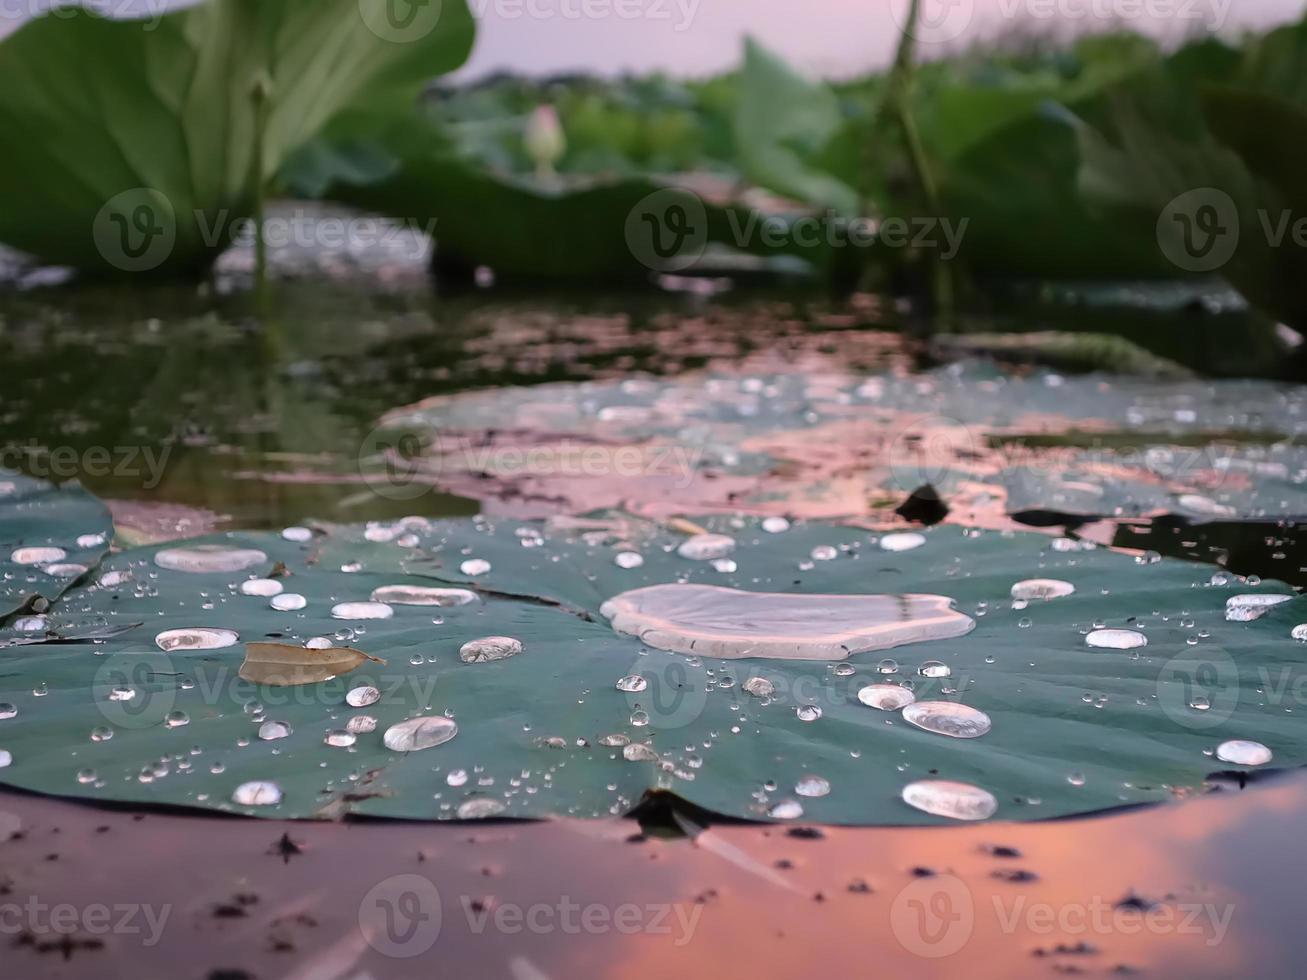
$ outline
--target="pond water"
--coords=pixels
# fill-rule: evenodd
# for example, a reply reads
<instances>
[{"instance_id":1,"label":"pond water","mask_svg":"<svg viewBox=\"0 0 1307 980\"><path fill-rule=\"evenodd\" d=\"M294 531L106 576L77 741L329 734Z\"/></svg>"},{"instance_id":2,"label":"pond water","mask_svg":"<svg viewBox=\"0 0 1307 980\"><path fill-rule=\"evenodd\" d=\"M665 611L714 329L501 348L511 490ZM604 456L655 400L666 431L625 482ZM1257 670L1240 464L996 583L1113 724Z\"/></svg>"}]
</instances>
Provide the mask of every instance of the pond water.
<instances>
[{"instance_id":1,"label":"pond water","mask_svg":"<svg viewBox=\"0 0 1307 980\"><path fill-rule=\"evenodd\" d=\"M9 369L0 414L0 464L38 476L79 481L114 504L118 522L152 538L193 535L211 529L496 513L537 517L609 506L665 513L744 510L786 516L882 518L920 483L937 482L958 520L1090 530L1103 543L1226 563L1231 569L1304 582L1297 535L1283 521L1306 511L1306 389L1266 382L1077 378L1022 365L1006 368L922 343L911 315L875 295L833 298L792 285L750 285L730 291L522 292L495 288L445 293L429 279L426 242L398 232L383 247L288 246L275 251L271 315L256 317L247 291L250 254L231 251L209 284L142 287L66 282L60 271L7 267L0 293L0 361ZM1165 287L1098 290L1073 302L1015 297L995 329L1114 326L1196 370L1237 370L1227 340L1249 314L1236 302ZM644 454L635 474L617 473L612 460L631 448ZM598 449L608 454L598 477L575 460Z\"/></svg>"}]
</instances>

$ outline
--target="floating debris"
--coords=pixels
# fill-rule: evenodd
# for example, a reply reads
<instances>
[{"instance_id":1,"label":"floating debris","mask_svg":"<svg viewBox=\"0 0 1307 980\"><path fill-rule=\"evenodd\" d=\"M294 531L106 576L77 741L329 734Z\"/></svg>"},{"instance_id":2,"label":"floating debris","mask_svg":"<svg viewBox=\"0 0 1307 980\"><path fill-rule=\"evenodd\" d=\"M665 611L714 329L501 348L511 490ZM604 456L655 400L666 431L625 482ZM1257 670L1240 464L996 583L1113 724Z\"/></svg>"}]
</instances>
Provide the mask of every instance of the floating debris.
<instances>
[{"instance_id":1,"label":"floating debris","mask_svg":"<svg viewBox=\"0 0 1307 980\"><path fill-rule=\"evenodd\" d=\"M774 684L766 678L754 676L749 678L742 684L742 688L747 694L759 698L769 698L773 696L775 692Z\"/></svg>"},{"instance_id":2,"label":"floating debris","mask_svg":"<svg viewBox=\"0 0 1307 980\"><path fill-rule=\"evenodd\" d=\"M334 647L319 650L288 644L267 642L263 643L247 643L245 659L239 670L239 677L253 683L276 686L299 686L319 683L352 671L367 661L383 665L385 661L355 649Z\"/></svg>"}]
</instances>

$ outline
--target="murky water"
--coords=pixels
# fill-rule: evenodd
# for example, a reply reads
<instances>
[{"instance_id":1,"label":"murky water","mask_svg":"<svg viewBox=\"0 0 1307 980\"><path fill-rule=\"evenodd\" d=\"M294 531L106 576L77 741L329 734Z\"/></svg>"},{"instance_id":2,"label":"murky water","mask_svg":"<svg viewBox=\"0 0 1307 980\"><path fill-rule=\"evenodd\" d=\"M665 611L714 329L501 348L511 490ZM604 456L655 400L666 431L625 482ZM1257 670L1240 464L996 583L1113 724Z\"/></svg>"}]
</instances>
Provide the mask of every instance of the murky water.
<instances>
[{"instance_id":1,"label":"murky water","mask_svg":"<svg viewBox=\"0 0 1307 980\"><path fill-rule=\"evenodd\" d=\"M374 424L388 410L435 395L465 390L617 376L639 371L679 372L722 357L735 362L775 343L787 350L831 342L820 322L836 315L821 297L780 299L761 294L717 304L706 315L703 300L651 293L611 296L476 294L442 298L433 292L422 270L404 266L393 287L379 291L353 282L280 282L273 319L259 324L243 299L180 286L142 291L103 285L0 291L0 358L7 375L0 407L0 460L6 466L59 481L76 478L98 495L120 502L117 512L131 524L177 526L201 533L220 515L226 526L276 528L306 520L359 521L408 515L459 516L477 512L476 500L361 472L390 445ZM864 365L879 360L878 344L864 345L857 356ZM175 508L139 512L131 504L166 502Z\"/></svg>"}]
</instances>

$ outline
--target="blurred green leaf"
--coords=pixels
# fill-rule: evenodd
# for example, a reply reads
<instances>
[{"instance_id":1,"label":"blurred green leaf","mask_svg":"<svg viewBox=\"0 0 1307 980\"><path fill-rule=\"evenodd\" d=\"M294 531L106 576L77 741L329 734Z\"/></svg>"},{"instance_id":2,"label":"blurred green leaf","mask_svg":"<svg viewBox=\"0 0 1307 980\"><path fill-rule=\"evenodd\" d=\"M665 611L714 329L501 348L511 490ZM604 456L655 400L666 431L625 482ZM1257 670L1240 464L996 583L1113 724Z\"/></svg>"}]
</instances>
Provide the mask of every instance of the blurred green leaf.
<instances>
[{"instance_id":1,"label":"blurred green leaf","mask_svg":"<svg viewBox=\"0 0 1307 980\"><path fill-rule=\"evenodd\" d=\"M448 0L431 8L438 20L408 28L425 32L411 37L389 23L387 0L208 0L150 21L105 19L83 10L66 10L31 21L0 43L0 127L8 136L6 152L0 156L0 190L8 203L0 214L0 240L48 261L104 272L190 272L201 270L228 242L235 223L249 216L258 183L272 176L285 158L349 105L377 98L413 98L427 78L460 65L470 49L474 26L463 0ZM268 91L268 123L262 139L264 158L254 162L255 88Z\"/></svg>"},{"instance_id":2,"label":"blurred green leaf","mask_svg":"<svg viewBox=\"0 0 1307 980\"><path fill-rule=\"evenodd\" d=\"M829 208L844 216L857 216L859 208L855 190L832 174L819 169L812 163L841 128L842 119L836 94L825 84L807 80L751 38L746 43L739 102L735 111L735 142L741 170L754 183L817 207Z\"/></svg>"}]
</instances>

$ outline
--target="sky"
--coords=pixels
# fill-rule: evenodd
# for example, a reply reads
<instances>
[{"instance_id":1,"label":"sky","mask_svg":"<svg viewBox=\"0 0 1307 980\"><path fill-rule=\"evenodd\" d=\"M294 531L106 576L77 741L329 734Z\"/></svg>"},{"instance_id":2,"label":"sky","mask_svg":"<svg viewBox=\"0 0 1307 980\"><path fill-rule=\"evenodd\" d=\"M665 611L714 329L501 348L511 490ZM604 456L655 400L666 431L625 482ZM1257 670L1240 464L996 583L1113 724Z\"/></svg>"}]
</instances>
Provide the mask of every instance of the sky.
<instances>
[{"instance_id":1,"label":"sky","mask_svg":"<svg viewBox=\"0 0 1307 980\"><path fill-rule=\"evenodd\" d=\"M477 76L499 68L547 72L583 69L601 72L664 70L676 74L705 74L726 69L738 62L743 37L749 34L814 75L843 77L886 64L893 57L907 0L469 0L481 25L481 36L463 75ZM1304 0L923 0L923 12L936 18L940 27L923 33L921 51L924 56L1025 24L1037 29L1111 29L1115 23L1174 40L1215 29L1226 34L1294 19L1304 11ZM591 16L575 16L589 4Z\"/></svg>"},{"instance_id":2,"label":"sky","mask_svg":"<svg viewBox=\"0 0 1307 980\"><path fill-rule=\"evenodd\" d=\"M479 32L473 55L457 77L474 78L500 69L540 75L579 70L606 74L659 70L678 75L703 75L727 69L738 62L743 37L749 33L809 73L831 77L848 76L886 63L892 55L908 0L466 0L478 18ZM1247 27L1262 27L1301 16L1307 0L922 0L924 13L934 26L922 31L920 51L926 56L1006 31L1022 29L1100 31L1123 25L1173 40L1200 33L1236 34ZM187 0L86 0L87 4L117 15L183 5ZM48 5L49 0L0 0L0 36L26 16Z\"/></svg>"}]
</instances>

